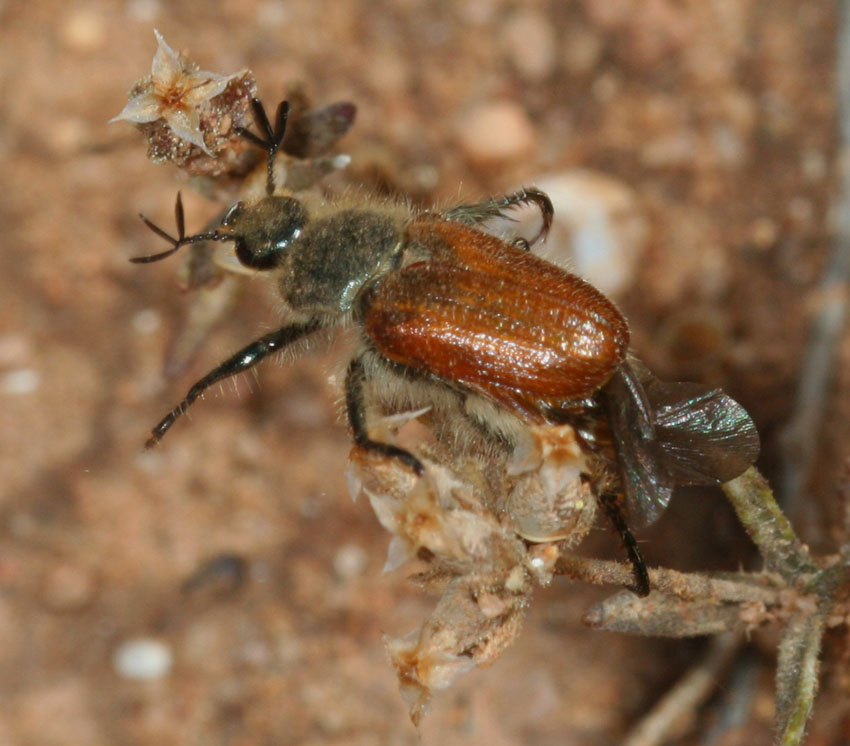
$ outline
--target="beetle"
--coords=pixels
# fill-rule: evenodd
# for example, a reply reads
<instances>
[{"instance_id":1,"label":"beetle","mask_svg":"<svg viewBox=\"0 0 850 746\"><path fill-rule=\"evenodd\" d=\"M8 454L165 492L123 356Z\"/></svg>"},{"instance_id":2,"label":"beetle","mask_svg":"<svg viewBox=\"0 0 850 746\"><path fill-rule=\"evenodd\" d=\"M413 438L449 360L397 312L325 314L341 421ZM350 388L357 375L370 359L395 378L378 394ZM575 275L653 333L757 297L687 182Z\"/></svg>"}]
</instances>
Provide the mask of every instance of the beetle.
<instances>
[{"instance_id":1,"label":"beetle","mask_svg":"<svg viewBox=\"0 0 850 746\"><path fill-rule=\"evenodd\" d=\"M599 483L601 501L623 539L634 567L637 593L649 593L649 577L622 511L622 496L630 513L647 522L656 518L669 500L673 484L726 481L743 472L758 454L758 435L745 410L721 391L690 384L662 384L628 355L630 328L618 308L592 285L531 253L529 247L546 236L553 218L553 207L545 193L529 187L503 197L435 212L416 213L407 206L367 200L312 204L275 188L274 163L286 130L288 103L280 103L273 127L260 101L253 99L254 114L261 136L242 129L239 134L267 152L266 195L255 203L234 203L214 230L187 236L180 194L175 204L176 238L141 215L148 228L172 245L167 251L131 260L138 263L157 262L198 241L233 242L238 261L245 267L274 277L291 322L248 344L196 382L183 400L155 426L146 446L154 446L209 385L258 365L265 358L327 327L354 326L360 330L360 347L348 366L345 382L346 411L356 446L399 461L420 476L425 467L409 450L371 438L367 413L369 396L377 387L390 409L422 402L457 413L485 438L509 446L520 426L563 422L574 425L585 447L610 463L610 471L619 475L621 491ZM502 239L483 230L481 224L526 203L539 208L543 225L531 241Z\"/></svg>"}]
</instances>

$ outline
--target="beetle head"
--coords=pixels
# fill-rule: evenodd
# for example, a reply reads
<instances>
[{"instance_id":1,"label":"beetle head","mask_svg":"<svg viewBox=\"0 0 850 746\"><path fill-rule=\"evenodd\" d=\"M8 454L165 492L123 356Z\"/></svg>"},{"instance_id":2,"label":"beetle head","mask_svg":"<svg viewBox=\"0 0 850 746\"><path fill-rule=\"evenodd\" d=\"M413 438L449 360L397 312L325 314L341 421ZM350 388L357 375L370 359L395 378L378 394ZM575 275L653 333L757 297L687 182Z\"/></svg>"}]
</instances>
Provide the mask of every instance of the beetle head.
<instances>
[{"instance_id":1,"label":"beetle head","mask_svg":"<svg viewBox=\"0 0 850 746\"><path fill-rule=\"evenodd\" d=\"M222 227L227 229L226 233L221 230L222 240L230 240L234 242L237 257L242 264L256 270L269 270L278 266L285 253L302 232L307 220L306 210L300 201L291 197L269 195L254 205L246 206L242 203L236 203L228 212L222 222Z\"/></svg>"},{"instance_id":2,"label":"beetle head","mask_svg":"<svg viewBox=\"0 0 850 746\"><path fill-rule=\"evenodd\" d=\"M229 209L219 227L210 232L191 235L185 235L185 222L181 196L178 192L175 208L178 236L173 237L144 216L139 216L151 230L170 243L172 247L167 251L152 255L132 258L134 263L147 263L161 260L173 255L181 246L208 240L234 243L237 257L243 265L256 270L269 270L278 266L284 254L301 233L307 221L307 214L302 202L292 197L268 195L254 205L247 206L239 201Z\"/></svg>"}]
</instances>

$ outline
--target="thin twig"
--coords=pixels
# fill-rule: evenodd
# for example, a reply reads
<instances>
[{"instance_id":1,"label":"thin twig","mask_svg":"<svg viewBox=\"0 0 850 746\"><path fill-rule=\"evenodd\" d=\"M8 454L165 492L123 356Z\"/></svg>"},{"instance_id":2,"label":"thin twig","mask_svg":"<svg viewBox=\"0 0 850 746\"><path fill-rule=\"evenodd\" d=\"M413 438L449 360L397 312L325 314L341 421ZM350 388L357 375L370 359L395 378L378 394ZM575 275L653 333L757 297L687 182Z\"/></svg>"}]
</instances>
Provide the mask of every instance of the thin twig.
<instances>
[{"instance_id":1,"label":"thin twig","mask_svg":"<svg viewBox=\"0 0 850 746\"><path fill-rule=\"evenodd\" d=\"M704 599L687 601L657 592L643 598L627 592L621 592L591 607L584 615L582 621L591 628L622 633L658 637L678 638L721 634L728 631L740 630L758 624L766 618L763 607L750 605L746 614L742 612L742 605L734 603L720 603L712 599Z\"/></svg>"},{"instance_id":2,"label":"thin twig","mask_svg":"<svg viewBox=\"0 0 850 746\"><path fill-rule=\"evenodd\" d=\"M737 653L743 642L743 634L724 634L713 639L705 656L685 675L672 688L634 728L621 746L654 746L666 742L678 732L701 704L713 693L719 678Z\"/></svg>"},{"instance_id":3,"label":"thin twig","mask_svg":"<svg viewBox=\"0 0 850 746\"><path fill-rule=\"evenodd\" d=\"M780 645L777 672L776 723L780 746L796 746L801 743L813 708L818 684L819 655L822 641L824 623L823 616L817 613L813 614L802 611L788 625Z\"/></svg>"},{"instance_id":4,"label":"thin twig","mask_svg":"<svg viewBox=\"0 0 850 746\"><path fill-rule=\"evenodd\" d=\"M716 577L694 573L685 573L664 568L649 569L650 584L653 590L682 599L709 599L719 602L758 602L770 605L778 603L779 599L777 585L767 575L737 573L728 577ZM599 585L613 585L628 586L633 578L631 566L622 562L594 559L565 554L558 560L555 570L556 574L564 575L572 579Z\"/></svg>"},{"instance_id":5,"label":"thin twig","mask_svg":"<svg viewBox=\"0 0 850 746\"><path fill-rule=\"evenodd\" d=\"M800 499L812 465L823 418L828 387L834 367L839 339L844 329L848 310L847 284L850 279L850 0L842 0L840 4L840 28L838 37L837 70L838 125L840 140L837 160L840 188L835 207L836 231L832 252L819 285L818 296L821 300L820 309L812 321L808 346L803 358L795 406L782 437L783 458L778 488L780 503L793 514L794 503Z\"/></svg>"}]
</instances>

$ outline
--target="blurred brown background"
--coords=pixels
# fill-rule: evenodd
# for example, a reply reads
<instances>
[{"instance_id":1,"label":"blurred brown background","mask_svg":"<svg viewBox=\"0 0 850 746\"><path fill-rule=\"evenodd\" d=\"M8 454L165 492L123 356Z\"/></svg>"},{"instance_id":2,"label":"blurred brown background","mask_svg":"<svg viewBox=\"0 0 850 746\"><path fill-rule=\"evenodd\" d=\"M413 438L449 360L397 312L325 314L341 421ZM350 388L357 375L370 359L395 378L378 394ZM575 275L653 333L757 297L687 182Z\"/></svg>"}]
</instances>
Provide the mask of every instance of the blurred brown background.
<instances>
[{"instance_id":1,"label":"blurred brown background","mask_svg":"<svg viewBox=\"0 0 850 746\"><path fill-rule=\"evenodd\" d=\"M614 243L627 266L613 291L633 324L635 348L660 376L721 383L751 410L764 435L766 473L776 473L776 436L791 408L809 319L819 306L815 286L831 244L830 209L836 191L835 4L800 0L623 0L427 2L423 0L292 0L0 2L0 153L2 157L0 319L0 743L51 746L118 744L418 744L380 638L415 628L434 604L399 572L381 575L387 538L366 504L352 504L343 482L349 438L338 414L337 351L314 354L289 367L266 365L258 376L212 392L154 453L140 452L147 431L199 374L276 322L269 291L253 283L230 319L215 332L190 374L165 381L162 359L189 299L176 290L174 263L132 266L126 258L163 249L135 216L139 210L170 227L177 172L148 162L140 136L125 124L106 124L123 107L130 84L150 70L155 28L207 70L226 73L250 66L270 104L298 81L317 104L348 98L360 107L355 127L340 146L354 161L342 182L409 194L416 205L476 198L588 169L608 180L582 182L595 201L640 226ZM606 591L558 582L537 596L520 642L491 669L472 673L438 698L420 733L423 744L612 744L686 671L705 643L629 639L583 629L580 615ZM720 495L682 491L660 523L641 536L649 562L682 569L733 569L752 560L748 544ZM848 437L844 343L809 489L794 513L804 539L821 550L835 547ZM741 716L725 731L723 696L682 728L681 743L770 744L772 647L752 646ZM827 665L809 744L838 744L848 721L838 664ZM154 641L171 666L149 681L130 679L115 657L138 639ZM189 591L182 587L204 563L223 554L233 558L213 580ZM217 209L184 187L190 231ZM617 541L600 528L582 549L616 557Z\"/></svg>"}]
</instances>

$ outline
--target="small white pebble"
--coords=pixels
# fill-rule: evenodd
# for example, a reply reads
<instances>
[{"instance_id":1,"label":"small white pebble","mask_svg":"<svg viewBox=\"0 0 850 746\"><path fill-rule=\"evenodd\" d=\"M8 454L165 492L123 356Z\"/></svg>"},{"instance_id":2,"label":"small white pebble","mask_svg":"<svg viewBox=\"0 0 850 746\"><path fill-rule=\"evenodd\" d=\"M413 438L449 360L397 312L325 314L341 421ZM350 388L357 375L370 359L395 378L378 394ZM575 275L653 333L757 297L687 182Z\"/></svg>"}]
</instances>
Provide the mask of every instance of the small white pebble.
<instances>
[{"instance_id":1,"label":"small white pebble","mask_svg":"<svg viewBox=\"0 0 850 746\"><path fill-rule=\"evenodd\" d=\"M161 13L161 3L157 0L129 0L126 6L126 11L129 18L134 21L141 23L150 23L156 20Z\"/></svg>"},{"instance_id":2,"label":"small white pebble","mask_svg":"<svg viewBox=\"0 0 850 746\"><path fill-rule=\"evenodd\" d=\"M797 223L802 224L806 224L812 221L814 214L814 205L808 198L799 196L791 199L787 207L789 217Z\"/></svg>"},{"instance_id":3,"label":"small white pebble","mask_svg":"<svg viewBox=\"0 0 850 746\"><path fill-rule=\"evenodd\" d=\"M498 9L495 4L489 0L467 0L466 2L457 4L456 10L461 13L464 21L473 26L485 26L493 22L494 17Z\"/></svg>"},{"instance_id":4,"label":"small white pebble","mask_svg":"<svg viewBox=\"0 0 850 746\"><path fill-rule=\"evenodd\" d=\"M539 251L541 256L564 267L565 259L569 258L570 269L586 279L606 294L615 296L630 287L649 234L649 221L635 192L628 184L601 172L578 169L572 169L533 179L538 187L549 195L555 210L555 218L549 238Z\"/></svg>"},{"instance_id":5,"label":"small white pebble","mask_svg":"<svg viewBox=\"0 0 850 746\"><path fill-rule=\"evenodd\" d=\"M68 157L78 152L90 137L88 124L83 120L75 117L58 118L54 124L53 133L47 145L51 149L51 153L59 157Z\"/></svg>"},{"instance_id":6,"label":"small white pebble","mask_svg":"<svg viewBox=\"0 0 850 746\"><path fill-rule=\"evenodd\" d=\"M351 580L361 575L366 568L368 561L368 555L362 547L356 544L348 543L340 547L337 551L333 561L334 571L339 578L345 580Z\"/></svg>"},{"instance_id":7,"label":"small white pebble","mask_svg":"<svg viewBox=\"0 0 850 746\"><path fill-rule=\"evenodd\" d=\"M133 327L137 332L147 335L155 332L161 327L161 314L157 311L153 309L145 309L136 313L132 318L131 322Z\"/></svg>"},{"instance_id":8,"label":"small white pebble","mask_svg":"<svg viewBox=\"0 0 850 746\"><path fill-rule=\"evenodd\" d=\"M289 397L283 404L286 416L290 423L303 427L313 428L322 426L328 423L330 415L328 408L325 402L318 398L306 397Z\"/></svg>"},{"instance_id":9,"label":"small white pebble","mask_svg":"<svg viewBox=\"0 0 850 746\"><path fill-rule=\"evenodd\" d=\"M428 164L420 164L411 168L408 172L411 179L418 187L424 191L429 191L434 189L438 186L440 179L440 170L432 165Z\"/></svg>"},{"instance_id":10,"label":"small white pebble","mask_svg":"<svg viewBox=\"0 0 850 746\"><path fill-rule=\"evenodd\" d=\"M257 7L256 12L256 19L259 26L263 28L274 27L279 27L285 24L291 18L291 12L286 3L279 0L267 0Z\"/></svg>"},{"instance_id":11,"label":"small white pebble","mask_svg":"<svg viewBox=\"0 0 850 746\"><path fill-rule=\"evenodd\" d=\"M96 591L94 578L86 569L68 562L60 562L47 574L42 591L41 598L48 609L58 612L73 612L85 608L91 601Z\"/></svg>"},{"instance_id":12,"label":"small white pebble","mask_svg":"<svg viewBox=\"0 0 850 746\"><path fill-rule=\"evenodd\" d=\"M820 150L813 148L808 148L803 150L801 157L801 166L804 177L811 182L818 182L823 180L828 174L829 166L824 153Z\"/></svg>"},{"instance_id":13,"label":"small white pebble","mask_svg":"<svg viewBox=\"0 0 850 746\"><path fill-rule=\"evenodd\" d=\"M712 143L716 156L723 165L734 168L743 165L747 155L746 145L735 130L726 124L721 124L714 127L710 134Z\"/></svg>"},{"instance_id":14,"label":"small white pebble","mask_svg":"<svg viewBox=\"0 0 850 746\"><path fill-rule=\"evenodd\" d=\"M592 95L599 103L609 103L620 90L620 83L616 76L612 73L604 73L597 78L592 83L590 89Z\"/></svg>"},{"instance_id":15,"label":"small white pebble","mask_svg":"<svg viewBox=\"0 0 850 746\"><path fill-rule=\"evenodd\" d=\"M36 370L29 368L24 368L16 370L10 371L4 374L0 378L0 389L4 393L11 395L16 395L32 393L39 388L41 381L40 374Z\"/></svg>"},{"instance_id":16,"label":"small white pebble","mask_svg":"<svg viewBox=\"0 0 850 746\"><path fill-rule=\"evenodd\" d=\"M773 220L767 217L758 217L752 224L750 228L750 238L757 248L762 249L768 249L774 246L780 235L780 226Z\"/></svg>"},{"instance_id":17,"label":"small white pebble","mask_svg":"<svg viewBox=\"0 0 850 746\"><path fill-rule=\"evenodd\" d=\"M516 102L504 100L490 102L477 106L467 113L459 122L456 130L460 145L468 157L478 162L493 163L516 159L532 150L535 137L535 128L525 110Z\"/></svg>"},{"instance_id":18,"label":"small white pebble","mask_svg":"<svg viewBox=\"0 0 850 746\"><path fill-rule=\"evenodd\" d=\"M505 25L503 31L506 48L517 70L525 79L533 81L541 80L553 72L556 64L558 44L554 29L544 14L526 8L517 12Z\"/></svg>"},{"instance_id":19,"label":"small white pebble","mask_svg":"<svg viewBox=\"0 0 850 746\"><path fill-rule=\"evenodd\" d=\"M137 638L123 643L116 649L113 655L113 666L116 672L124 678L139 681L150 681L162 678L170 672L173 662L173 657L170 647L161 641L150 638Z\"/></svg>"},{"instance_id":20,"label":"small white pebble","mask_svg":"<svg viewBox=\"0 0 850 746\"><path fill-rule=\"evenodd\" d=\"M340 154L332 158L331 164L334 169L340 170L346 168L350 164L351 160L351 156L347 154Z\"/></svg>"},{"instance_id":21,"label":"small white pebble","mask_svg":"<svg viewBox=\"0 0 850 746\"><path fill-rule=\"evenodd\" d=\"M65 43L72 50L82 52L91 52L101 47L106 38L106 28L103 16L92 8L79 8L72 11L60 28L60 32Z\"/></svg>"},{"instance_id":22,"label":"small white pebble","mask_svg":"<svg viewBox=\"0 0 850 746\"><path fill-rule=\"evenodd\" d=\"M568 72L575 75L584 75L589 73L597 67L604 52L604 44L601 38L586 29L582 29L569 35L561 47L562 51L564 64Z\"/></svg>"},{"instance_id":23,"label":"small white pebble","mask_svg":"<svg viewBox=\"0 0 850 746\"><path fill-rule=\"evenodd\" d=\"M237 649L237 654L239 662L255 668L266 668L270 662L271 658L271 652L265 643L259 640L252 640L244 643L241 647Z\"/></svg>"}]
</instances>

